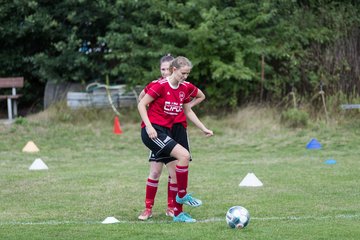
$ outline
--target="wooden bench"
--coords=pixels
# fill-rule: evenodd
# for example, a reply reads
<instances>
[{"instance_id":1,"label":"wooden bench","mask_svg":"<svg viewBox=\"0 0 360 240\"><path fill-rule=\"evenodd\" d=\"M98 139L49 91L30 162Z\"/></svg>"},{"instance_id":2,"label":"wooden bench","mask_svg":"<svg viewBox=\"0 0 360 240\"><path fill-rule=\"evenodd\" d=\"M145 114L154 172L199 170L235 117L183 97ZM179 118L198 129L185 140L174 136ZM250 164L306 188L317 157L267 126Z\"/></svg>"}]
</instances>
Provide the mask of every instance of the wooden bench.
<instances>
[{"instance_id":1,"label":"wooden bench","mask_svg":"<svg viewBox=\"0 0 360 240\"><path fill-rule=\"evenodd\" d=\"M10 120L11 120L18 115L17 108L17 100L22 96L21 94L17 94L16 89L19 88L23 88L24 86L24 78L22 77L8 77L6 78L0 78L0 89L5 89L4 92L0 92L0 100L7 100L8 118ZM11 93L10 91L11 88Z\"/></svg>"}]
</instances>

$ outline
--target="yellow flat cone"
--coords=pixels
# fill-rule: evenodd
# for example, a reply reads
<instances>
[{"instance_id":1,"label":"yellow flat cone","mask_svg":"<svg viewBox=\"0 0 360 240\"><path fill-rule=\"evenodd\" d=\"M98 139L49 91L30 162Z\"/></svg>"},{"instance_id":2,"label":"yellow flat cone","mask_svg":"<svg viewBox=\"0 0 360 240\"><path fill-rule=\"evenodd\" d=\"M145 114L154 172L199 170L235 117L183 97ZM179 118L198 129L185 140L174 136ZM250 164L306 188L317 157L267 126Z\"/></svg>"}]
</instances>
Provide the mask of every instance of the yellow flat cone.
<instances>
[{"instance_id":1,"label":"yellow flat cone","mask_svg":"<svg viewBox=\"0 0 360 240\"><path fill-rule=\"evenodd\" d=\"M33 141L29 141L22 150L24 152L39 152L39 148L37 147Z\"/></svg>"}]
</instances>

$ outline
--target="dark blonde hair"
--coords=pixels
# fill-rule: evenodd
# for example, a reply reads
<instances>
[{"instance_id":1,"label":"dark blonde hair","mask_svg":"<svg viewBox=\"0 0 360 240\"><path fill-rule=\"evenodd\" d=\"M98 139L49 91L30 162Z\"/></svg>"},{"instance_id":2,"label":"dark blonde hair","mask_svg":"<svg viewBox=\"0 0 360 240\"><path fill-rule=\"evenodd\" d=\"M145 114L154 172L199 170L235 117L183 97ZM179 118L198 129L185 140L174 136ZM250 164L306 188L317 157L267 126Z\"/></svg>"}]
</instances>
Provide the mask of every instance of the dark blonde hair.
<instances>
[{"instance_id":1,"label":"dark blonde hair","mask_svg":"<svg viewBox=\"0 0 360 240\"><path fill-rule=\"evenodd\" d=\"M170 66L171 71L172 71L174 67L178 69L182 67L187 66L191 68L193 67L193 66L190 60L185 57L181 56L176 57L171 63Z\"/></svg>"},{"instance_id":2,"label":"dark blonde hair","mask_svg":"<svg viewBox=\"0 0 360 240\"><path fill-rule=\"evenodd\" d=\"M160 65L164 62L172 62L174 59L174 57L169 53L167 54L162 57L161 57L160 61Z\"/></svg>"}]
</instances>

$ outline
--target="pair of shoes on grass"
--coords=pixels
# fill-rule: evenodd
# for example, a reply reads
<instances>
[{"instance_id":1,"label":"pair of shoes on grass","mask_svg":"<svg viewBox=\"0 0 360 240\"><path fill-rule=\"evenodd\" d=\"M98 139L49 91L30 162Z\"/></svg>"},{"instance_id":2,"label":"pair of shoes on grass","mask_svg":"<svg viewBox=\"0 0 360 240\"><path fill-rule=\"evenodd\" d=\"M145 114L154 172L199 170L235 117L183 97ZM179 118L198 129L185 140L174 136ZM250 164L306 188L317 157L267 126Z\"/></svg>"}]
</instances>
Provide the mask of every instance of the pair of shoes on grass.
<instances>
[{"instance_id":1,"label":"pair of shoes on grass","mask_svg":"<svg viewBox=\"0 0 360 240\"><path fill-rule=\"evenodd\" d=\"M152 216L152 209L150 209L146 208L138 217L139 220L145 221L151 218ZM173 217L174 217L174 210L171 208L167 208L165 212L166 216Z\"/></svg>"},{"instance_id":2,"label":"pair of shoes on grass","mask_svg":"<svg viewBox=\"0 0 360 240\"><path fill-rule=\"evenodd\" d=\"M194 198L189 192L188 194L181 198L177 195L176 198L176 202L180 204L187 205L193 207L198 207L202 205L202 201L199 199ZM174 222L180 222L191 223L196 222L196 219L192 218L188 213L182 212L177 216L174 216L173 219Z\"/></svg>"},{"instance_id":3,"label":"pair of shoes on grass","mask_svg":"<svg viewBox=\"0 0 360 240\"><path fill-rule=\"evenodd\" d=\"M176 198L176 202L180 204L187 205L193 207L198 207L202 205L202 201L193 197L189 192L188 194L181 198L177 195ZM191 217L188 213L183 212L178 215L179 216L174 216L174 210L169 208L166 211L166 216L168 216L173 217L173 221L176 222L196 222L196 220ZM139 215L138 219L143 221L147 220L152 217L152 209L147 208Z\"/></svg>"}]
</instances>

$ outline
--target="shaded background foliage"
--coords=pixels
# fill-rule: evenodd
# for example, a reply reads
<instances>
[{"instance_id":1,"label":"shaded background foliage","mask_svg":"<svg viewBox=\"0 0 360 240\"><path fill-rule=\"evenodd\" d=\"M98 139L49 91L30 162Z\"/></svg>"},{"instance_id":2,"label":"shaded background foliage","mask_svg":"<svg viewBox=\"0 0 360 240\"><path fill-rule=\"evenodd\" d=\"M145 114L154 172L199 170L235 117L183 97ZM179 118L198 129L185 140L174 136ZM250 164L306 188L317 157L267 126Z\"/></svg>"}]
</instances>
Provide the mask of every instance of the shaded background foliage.
<instances>
[{"instance_id":1,"label":"shaded background foliage","mask_svg":"<svg viewBox=\"0 0 360 240\"><path fill-rule=\"evenodd\" d=\"M106 75L110 75L111 83L126 83L130 85L144 85L159 76L159 59L163 54L184 55L192 60L194 67L189 79L207 93L209 109L231 109L249 102L265 102L274 103L282 100L294 88L299 95L308 100L317 92L321 84L329 95L343 94L349 101L359 95L360 18L358 1L302 0L277 0L273 1L255 0L190 0L186 1L172 0L165 1L157 0L69 0L59 1L37 0L30 1L20 0L9 1L1 0L0 11L0 41L2 49L0 53L0 76L24 76L26 80L25 96L22 100L24 105L41 104L45 85L48 81L57 83L70 82L85 84L95 80L104 81Z\"/></svg>"}]
</instances>

